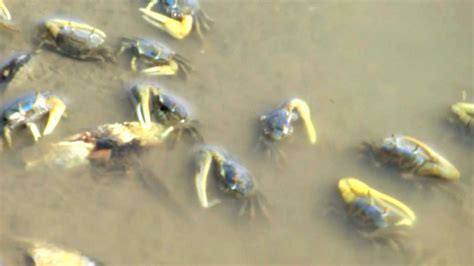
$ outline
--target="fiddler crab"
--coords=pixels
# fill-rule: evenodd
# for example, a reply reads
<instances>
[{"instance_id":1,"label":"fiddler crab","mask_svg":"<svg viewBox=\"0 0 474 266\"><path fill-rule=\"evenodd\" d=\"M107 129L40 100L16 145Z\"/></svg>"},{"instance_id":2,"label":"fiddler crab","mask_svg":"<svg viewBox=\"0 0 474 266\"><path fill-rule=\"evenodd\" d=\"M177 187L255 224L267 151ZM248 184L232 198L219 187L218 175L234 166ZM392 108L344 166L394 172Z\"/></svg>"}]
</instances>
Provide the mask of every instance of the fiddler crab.
<instances>
[{"instance_id":1,"label":"fiddler crab","mask_svg":"<svg viewBox=\"0 0 474 266\"><path fill-rule=\"evenodd\" d=\"M94 130L83 132L75 135L63 141L51 145L46 153L40 159L26 161L26 168L32 168L36 166L49 166L55 168L59 168L68 169L84 165L95 164L105 164L112 163L125 157L132 153L137 153L148 147L156 146L164 142L169 135L173 132L175 128L171 126L166 126L152 122L146 127L138 122L124 122L118 123L101 125Z\"/></svg>"},{"instance_id":2,"label":"fiddler crab","mask_svg":"<svg viewBox=\"0 0 474 266\"><path fill-rule=\"evenodd\" d=\"M14 239L21 249L25 256L26 265L45 266L100 266L104 264L94 259L88 257L75 250L62 248L48 242L29 239Z\"/></svg>"},{"instance_id":3,"label":"fiddler crab","mask_svg":"<svg viewBox=\"0 0 474 266\"><path fill-rule=\"evenodd\" d=\"M138 38L128 39L130 38L124 38L120 49L117 55L121 55L126 50L130 50L132 54L131 65L131 69L135 72L140 71L147 75L174 75L178 73L182 74L182 77L186 77L187 75L192 69L187 59L156 41L148 39Z\"/></svg>"},{"instance_id":4,"label":"fiddler crab","mask_svg":"<svg viewBox=\"0 0 474 266\"><path fill-rule=\"evenodd\" d=\"M15 27L11 25L10 20L11 22L11 15L8 9L4 3L3 0L0 0L0 27L10 31L18 31Z\"/></svg>"},{"instance_id":5,"label":"fiddler crab","mask_svg":"<svg viewBox=\"0 0 474 266\"><path fill-rule=\"evenodd\" d=\"M179 99L150 83L140 83L131 87L130 92L130 98L136 112L139 121L145 127L152 122L151 114L154 114L155 120L162 124L170 126L177 126L177 133L176 137L179 138L183 131L187 133L195 140L201 142L204 140L194 125L195 121L190 119L190 113L186 104Z\"/></svg>"},{"instance_id":6,"label":"fiddler crab","mask_svg":"<svg viewBox=\"0 0 474 266\"><path fill-rule=\"evenodd\" d=\"M385 138L381 144L373 144L365 142L363 143L363 147L369 154L374 156L376 160L383 164L396 166L403 171L411 172L420 176L435 176L447 180L456 180L460 178L460 173L456 167L421 141L409 136L398 136L394 135L390 137Z\"/></svg>"},{"instance_id":7,"label":"fiddler crab","mask_svg":"<svg viewBox=\"0 0 474 266\"><path fill-rule=\"evenodd\" d=\"M197 170L195 178L195 183L200 205L204 208L210 208L222 202L219 199L209 200L207 196L207 180L213 161L216 169L216 175L219 188L243 201L240 211L240 215L244 215L248 210L251 218L255 217L255 208L257 207L266 218L269 218L266 206L264 204L264 198L262 194L258 192L256 182L248 170L232 157L223 149L219 147L210 145L202 145L196 149L196 158Z\"/></svg>"},{"instance_id":8,"label":"fiddler crab","mask_svg":"<svg viewBox=\"0 0 474 266\"><path fill-rule=\"evenodd\" d=\"M473 130L474 128L474 103L464 102L459 102L451 106L451 110L457 117L462 124L465 125L467 130Z\"/></svg>"},{"instance_id":9,"label":"fiddler crab","mask_svg":"<svg viewBox=\"0 0 474 266\"><path fill-rule=\"evenodd\" d=\"M305 127L308 138L311 144L315 144L317 139L316 136L316 130L311 120L310 114L310 110L306 102L297 98L293 98L286 101L277 108L261 116L260 119L263 129L263 142L268 148L273 142L278 142L293 134L293 129L292 123L300 118L302 119Z\"/></svg>"},{"instance_id":10,"label":"fiddler crab","mask_svg":"<svg viewBox=\"0 0 474 266\"><path fill-rule=\"evenodd\" d=\"M203 40L202 27L206 30L210 30L210 25L213 21L209 16L200 9L199 0L150 0L149 4L144 8L138 9L142 13L142 17L150 24L166 32L173 37L177 39L182 39L189 35L194 26L200 38ZM151 10L156 7L158 12Z\"/></svg>"},{"instance_id":11,"label":"fiddler crab","mask_svg":"<svg viewBox=\"0 0 474 266\"><path fill-rule=\"evenodd\" d=\"M350 218L362 231L368 238L377 241L385 242L397 250L404 245L403 241L408 235L408 229L412 227L415 221L416 217L413 211L403 203L396 199L372 188L354 177L346 177L339 180L338 187L341 197L348 207Z\"/></svg>"},{"instance_id":12,"label":"fiddler crab","mask_svg":"<svg viewBox=\"0 0 474 266\"><path fill-rule=\"evenodd\" d=\"M7 83L11 81L14 77L17 72L30 61L31 57L32 57L30 53L22 53L20 54L15 56L5 63L4 65L0 66L0 85L3 83Z\"/></svg>"},{"instance_id":13,"label":"fiddler crab","mask_svg":"<svg viewBox=\"0 0 474 266\"><path fill-rule=\"evenodd\" d=\"M1 127L0 132L9 147L12 148L12 131L25 126L29 128L35 142L42 136L51 134L58 124L60 120L65 114L66 106L60 98L48 92L38 92L36 93L31 93L17 99L1 108L0 109L1 120L0 123ZM48 116L48 120L42 134L35 123L46 115Z\"/></svg>"},{"instance_id":14,"label":"fiddler crab","mask_svg":"<svg viewBox=\"0 0 474 266\"><path fill-rule=\"evenodd\" d=\"M99 29L90 25L69 20L57 19L48 19L40 27L40 42L37 48L41 48L46 45L55 49L59 52L70 57L83 60L90 59L94 59L102 61L116 61L110 49L105 46L106 34Z\"/></svg>"}]
</instances>

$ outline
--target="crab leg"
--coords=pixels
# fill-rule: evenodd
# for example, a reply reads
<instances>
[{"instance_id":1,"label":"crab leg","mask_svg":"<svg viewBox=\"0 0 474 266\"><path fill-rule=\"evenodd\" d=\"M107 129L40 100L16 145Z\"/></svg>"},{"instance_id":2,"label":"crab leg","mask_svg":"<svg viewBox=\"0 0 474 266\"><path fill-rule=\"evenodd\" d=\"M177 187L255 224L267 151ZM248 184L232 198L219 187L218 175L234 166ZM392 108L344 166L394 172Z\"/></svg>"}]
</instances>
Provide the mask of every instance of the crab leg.
<instances>
[{"instance_id":1,"label":"crab leg","mask_svg":"<svg viewBox=\"0 0 474 266\"><path fill-rule=\"evenodd\" d=\"M198 171L195 177L195 181L196 189L200 203L203 208L210 208L220 203L220 200L215 200L209 201L207 195L207 179L212 162L212 156L209 151L202 151L200 155L199 162L200 166Z\"/></svg>"},{"instance_id":2,"label":"crab leg","mask_svg":"<svg viewBox=\"0 0 474 266\"><path fill-rule=\"evenodd\" d=\"M52 97L47 100L47 104L50 108L48 120L44 130L43 131L43 135L47 135L51 134L58 124L60 120L64 114L66 109L66 107L63 101L56 97Z\"/></svg>"},{"instance_id":3,"label":"crab leg","mask_svg":"<svg viewBox=\"0 0 474 266\"><path fill-rule=\"evenodd\" d=\"M300 99L294 98L296 99L292 99L287 105L287 108L290 113L294 110L296 109L296 110L303 120L306 130L309 139L312 144L315 144L317 139L316 135L316 131L310 117L310 110L306 102Z\"/></svg>"},{"instance_id":4,"label":"crab leg","mask_svg":"<svg viewBox=\"0 0 474 266\"><path fill-rule=\"evenodd\" d=\"M182 17L180 21L173 19L161 14L152 11L147 8L140 8L139 11L143 13L142 17L148 22L154 26L169 33L172 36L177 39L182 39L187 36L191 32L193 24L193 19L192 15L186 15Z\"/></svg>"},{"instance_id":5,"label":"crab leg","mask_svg":"<svg viewBox=\"0 0 474 266\"><path fill-rule=\"evenodd\" d=\"M3 0L0 0L0 18L4 19L5 20L9 21L11 20L11 16L9 11L6 6L3 2Z\"/></svg>"},{"instance_id":6,"label":"crab leg","mask_svg":"<svg viewBox=\"0 0 474 266\"><path fill-rule=\"evenodd\" d=\"M37 142L41 136L41 134L36 124L29 122L30 123L26 123L26 125L32 134L35 142Z\"/></svg>"}]
</instances>

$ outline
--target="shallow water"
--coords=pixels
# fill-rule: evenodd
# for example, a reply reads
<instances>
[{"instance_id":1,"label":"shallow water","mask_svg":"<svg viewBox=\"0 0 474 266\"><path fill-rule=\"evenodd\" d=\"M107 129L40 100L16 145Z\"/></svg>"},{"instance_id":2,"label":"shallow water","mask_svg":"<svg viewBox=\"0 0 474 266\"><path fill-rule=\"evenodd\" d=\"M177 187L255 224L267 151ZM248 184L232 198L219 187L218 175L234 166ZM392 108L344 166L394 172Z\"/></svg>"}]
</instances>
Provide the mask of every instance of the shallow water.
<instances>
[{"instance_id":1,"label":"shallow water","mask_svg":"<svg viewBox=\"0 0 474 266\"><path fill-rule=\"evenodd\" d=\"M185 81L178 78L152 78L169 90L189 101L201 125L202 133L208 142L221 145L241 160L253 173L270 204L271 222L251 221L236 216L240 204L217 193L227 201L211 210L201 210L194 189L191 149L184 143L171 150L162 148L144 155L144 163L165 185L172 197L150 193L137 179L85 169L69 172L25 172L18 161L19 151L0 154L0 235L37 238L77 249L110 265L138 265L163 263L326 264L398 264L410 261L413 255L383 247L377 248L361 237L345 218L336 186L338 179L345 176L355 176L374 187L406 202L418 214L412 241L424 250L421 261L448 265L473 263L472 213L473 143L455 125L448 123L448 106L462 99L462 92L467 91L468 100L473 101L472 1L249 1L203 1L202 7L216 22L202 45L195 36L178 42L144 22L137 11L144 1L88 1L33 0L29 1L5 0L21 33L12 35L0 33L0 61L16 53L33 49L31 37L38 22L47 17L59 16L83 20L106 31L111 45L116 45L120 37L140 36L157 38L191 60L196 70ZM116 65L77 61L45 50L35 58L28 76L19 78L0 98L1 104L32 89L50 90L64 97L68 104L68 115L51 137L40 140L44 143L106 123L135 119L125 91L129 84L144 77L130 73L125 58ZM445 184L444 188L459 195L455 199L451 194L428 188L420 189L412 182L403 180L397 172L375 167L359 156L357 150L360 141L381 139L394 133L411 135L426 142L455 164L462 174L460 185ZM318 144L310 147L301 126L297 126L292 140L281 145L289 159L281 170L254 149L258 131L257 117L293 95L308 101L318 132ZM5 252L0 255L5 261L16 261L12 253ZM29 144L16 135L18 151Z\"/></svg>"}]
</instances>

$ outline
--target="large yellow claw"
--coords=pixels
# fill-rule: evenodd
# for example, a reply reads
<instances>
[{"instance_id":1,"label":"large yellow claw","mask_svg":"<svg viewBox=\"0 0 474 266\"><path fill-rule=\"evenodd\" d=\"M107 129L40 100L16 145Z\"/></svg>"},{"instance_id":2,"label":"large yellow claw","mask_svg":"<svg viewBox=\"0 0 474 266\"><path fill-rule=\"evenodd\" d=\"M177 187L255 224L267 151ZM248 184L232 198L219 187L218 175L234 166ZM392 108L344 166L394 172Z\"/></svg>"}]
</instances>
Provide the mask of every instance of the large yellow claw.
<instances>
[{"instance_id":1,"label":"large yellow claw","mask_svg":"<svg viewBox=\"0 0 474 266\"><path fill-rule=\"evenodd\" d=\"M51 134L58 124L60 120L64 115L65 114L66 106L62 100L54 96L47 99L47 104L50 109L49 114L48 120L44 130L43 131L43 135L47 135Z\"/></svg>"},{"instance_id":2,"label":"large yellow claw","mask_svg":"<svg viewBox=\"0 0 474 266\"><path fill-rule=\"evenodd\" d=\"M311 120L310 114L310 110L306 102L300 99L296 98L291 100L290 100L287 105L288 112L290 112L290 113L294 110L296 110L302 119L304 123L305 127L309 140L312 144L315 144L317 140L316 134L316 130Z\"/></svg>"},{"instance_id":3,"label":"large yellow claw","mask_svg":"<svg viewBox=\"0 0 474 266\"><path fill-rule=\"evenodd\" d=\"M213 160L213 156L210 151L202 150L200 152L198 162L199 166L199 170L196 174L195 179L195 183L196 189L200 203L202 208L210 208L220 203L220 200L216 199L211 201L208 200L207 193L207 181L209 173Z\"/></svg>"},{"instance_id":4,"label":"large yellow claw","mask_svg":"<svg viewBox=\"0 0 474 266\"><path fill-rule=\"evenodd\" d=\"M394 225L406 225L410 226L415 222L416 217L413 211L407 206L401 202L394 198L378 191L370 187L364 183L353 177L346 177L339 180L338 187L342 198L347 204L351 204L353 202L358 198L367 198L374 201L376 204L388 209L386 210L398 214L396 215L402 218Z\"/></svg>"},{"instance_id":5,"label":"large yellow claw","mask_svg":"<svg viewBox=\"0 0 474 266\"><path fill-rule=\"evenodd\" d=\"M0 0L0 19L7 20L5 21L9 21L11 20L11 16L9 11L3 1L4 0Z\"/></svg>"},{"instance_id":6,"label":"large yellow claw","mask_svg":"<svg viewBox=\"0 0 474 266\"><path fill-rule=\"evenodd\" d=\"M98 265L98 263L85 256L74 250L65 250L48 243L44 242L32 242L32 247L28 249L28 256L30 256L35 266L93 266Z\"/></svg>"},{"instance_id":7,"label":"large yellow claw","mask_svg":"<svg viewBox=\"0 0 474 266\"><path fill-rule=\"evenodd\" d=\"M451 106L451 111L456 114L459 119L463 124L468 125L474 125L474 103L463 102L459 102Z\"/></svg>"},{"instance_id":8,"label":"large yellow claw","mask_svg":"<svg viewBox=\"0 0 474 266\"><path fill-rule=\"evenodd\" d=\"M140 8L139 11L143 13L142 17L148 22L154 26L160 29L165 31L172 36L177 39L182 39L189 35L192 29L193 25L193 19L192 15L184 15L181 20L177 20L170 18L166 16L150 10L149 8Z\"/></svg>"},{"instance_id":9,"label":"large yellow claw","mask_svg":"<svg viewBox=\"0 0 474 266\"><path fill-rule=\"evenodd\" d=\"M422 165L419 169L416 170L416 174L421 175L432 175L441 177L447 179L452 180L460 178L460 173L458 169L451 163L446 159L437 153L429 147L424 143L414 138L408 136L404 136L404 139L415 144L417 146L425 153L429 156L430 160Z\"/></svg>"}]
</instances>

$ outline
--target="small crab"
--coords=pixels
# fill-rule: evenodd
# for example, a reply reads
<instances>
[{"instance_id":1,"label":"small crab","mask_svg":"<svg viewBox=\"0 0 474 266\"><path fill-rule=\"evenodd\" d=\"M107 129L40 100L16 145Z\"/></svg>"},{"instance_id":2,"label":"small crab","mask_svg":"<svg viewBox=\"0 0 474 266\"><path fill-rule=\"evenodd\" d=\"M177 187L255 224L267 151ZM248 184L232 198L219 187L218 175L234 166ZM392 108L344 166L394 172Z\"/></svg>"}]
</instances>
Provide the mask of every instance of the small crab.
<instances>
[{"instance_id":1,"label":"small crab","mask_svg":"<svg viewBox=\"0 0 474 266\"><path fill-rule=\"evenodd\" d=\"M210 208L221 202L217 199L213 200L208 200L207 193L207 180L213 161L216 166L216 176L218 180L219 188L233 195L239 199L243 200L243 204L240 210L240 216L249 210L251 218L255 216L255 209L257 206L264 216L268 217L267 209L263 203L263 195L257 191L257 186L255 180L246 168L233 158L223 149L219 147L210 145L203 145L198 148L196 154L196 161L198 168L195 178L195 183L198 196L200 203L203 208Z\"/></svg>"},{"instance_id":2,"label":"small crab","mask_svg":"<svg viewBox=\"0 0 474 266\"><path fill-rule=\"evenodd\" d=\"M103 61L107 60L114 62L115 58L109 48L105 47L106 34L101 30L89 25L69 20L57 19L48 19L41 26L40 32L41 34L39 37L41 41L38 46L39 49L46 45L55 49L59 52L70 57L83 60L90 59L95 59Z\"/></svg>"},{"instance_id":3,"label":"small crab","mask_svg":"<svg viewBox=\"0 0 474 266\"><path fill-rule=\"evenodd\" d=\"M460 173L456 167L421 141L409 136L396 136L394 135L384 139L381 145L364 142L363 147L365 151L374 156L376 160L383 164L392 165L397 167L403 171L408 171L420 176L436 176L446 180L455 180L460 178Z\"/></svg>"},{"instance_id":4,"label":"small crab","mask_svg":"<svg viewBox=\"0 0 474 266\"><path fill-rule=\"evenodd\" d=\"M1 87L2 83L7 83L11 81L14 77L17 72L30 61L31 57L31 53L22 53L18 55L17 55L12 58L7 62L4 65L0 66L0 85Z\"/></svg>"},{"instance_id":5,"label":"small crab","mask_svg":"<svg viewBox=\"0 0 474 266\"><path fill-rule=\"evenodd\" d=\"M49 166L53 168L59 168L68 169L83 165L94 164L106 164L127 156L128 154L139 152L145 148L162 144L175 128L153 123L145 127L140 122L123 122L119 123L101 125L93 130L80 133L60 142L52 144L46 152L38 159L25 161L27 168L32 168L38 166Z\"/></svg>"},{"instance_id":6,"label":"small crab","mask_svg":"<svg viewBox=\"0 0 474 266\"><path fill-rule=\"evenodd\" d=\"M0 132L9 147L12 147L12 139L11 135L12 131L24 126L28 127L32 134L35 142L42 136L51 134L58 124L61 118L65 113L66 106L62 100L56 96L48 92L39 92L35 93L31 93L17 99L1 108L0 109L1 120L0 123ZM48 114L48 120L42 134L40 132L35 122L46 116Z\"/></svg>"},{"instance_id":7,"label":"small crab","mask_svg":"<svg viewBox=\"0 0 474 266\"><path fill-rule=\"evenodd\" d=\"M122 45L118 53L119 55L128 49L132 52L131 68L134 72L139 71L148 75L174 75L179 72L184 78L192 70L188 60L160 43L154 40L139 38L135 38L131 39L127 38L123 38Z\"/></svg>"},{"instance_id":8,"label":"small crab","mask_svg":"<svg viewBox=\"0 0 474 266\"><path fill-rule=\"evenodd\" d=\"M210 30L210 25L213 21L209 16L200 9L199 0L150 0L149 4L144 8L140 8L139 11L142 12L142 17L152 25L166 32L173 37L177 39L182 39L189 35L194 25L199 36L203 40L202 27L206 30ZM151 11L156 5L158 12Z\"/></svg>"},{"instance_id":9,"label":"small crab","mask_svg":"<svg viewBox=\"0 0 474 266\"><path fill-rule=\"evenodd\" d=\"M177 137L179 138L183 130L188 133L195 140L202 142L202 137L199 133L194 125L195 121L191 120L189 111L186 104L179 99L150 83L140 83L133 86L130 90L130 98L135 109L139 121L145 126L151 123L151 114L154 114L157 121L163 124L171 126L176 126L179 128Z\"/></svg>"},{"instance_id":10,"label":"small crab","mask_svg":"<svg viewBox=\"0 0 474 266\"><path fill-rule=\"evenodd\" d=\"M293 129L292 122L296 121L300 116L303 121L311 145L316 143L316 131L310 116L310 110L306 102L297 98L293 98L288 100L277 108L260 117L260 121L263 128L263 136L262 140L266 147L271 147L270 145L288 137L293 133Z\"/></svg>"},{"instance_id":11,"label":"small crab","mask_svg":"<svg viewBox=\"0 0 474 266\"><path fill-rule=\"evenodd\" d=\"M16 241L22 243L18 244L21 246L25 253L26 265L45 266L98 266L103 265L102 263L90 258L83 255L78 251L70 249L65 249L44 241L29 240L22 239Z\"/></svg>"},{"instance_id":12,"label":"small crab","mask_svg":"<svg viewBox=\"0 0 474 266\"><path fill-rule=\"evenodd\" d=\"M474 128L474 103L464 102L459 102L451 106L451 110L457 117L462 124L465 125L467 130L472 131Z\"/></svg>"},{"instance_id":13,"label":"small crab","mask_svg":"<svg viewBox=\"0 0 474 266\"><path fill-rule=\"evenodd\" d=\"M403 203L396 199L372 188L355 178L351 177L347 177L339 180L338 185L339 191L343 200L347 204L349 211L349 216L355 223L370 239L387 243L397 250L404 246L403 240L407 237L408 229L412 227L415 221L416 217L413 211Z\"/></svg>"},{"instance_id":14,"label":"small crab","mask_svg":"<svg viewBox=\"0 0 474 266\"><path fill-rule=\"evenodd\" d=\"M11 25L11 17L10 13L8 9L4 3L3 0L0 0L0 27L10 31L18 31L15 27Z\"/></svg>"}]
</instances>

